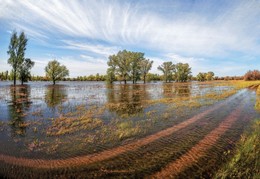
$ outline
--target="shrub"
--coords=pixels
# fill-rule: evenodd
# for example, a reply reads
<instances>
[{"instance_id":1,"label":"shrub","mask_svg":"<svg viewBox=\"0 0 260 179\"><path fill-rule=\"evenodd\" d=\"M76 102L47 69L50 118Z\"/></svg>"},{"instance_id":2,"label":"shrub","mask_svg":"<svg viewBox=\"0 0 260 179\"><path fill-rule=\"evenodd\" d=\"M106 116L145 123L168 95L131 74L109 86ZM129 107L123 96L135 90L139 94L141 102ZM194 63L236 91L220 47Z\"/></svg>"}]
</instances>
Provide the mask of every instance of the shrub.
<instances>
[{"instance_id":1,"label":"shrub","mask_svg":"<svg viewBox=\"0 0 260 179\"><path fill-rule=\"evenodd\" d=\"M244 76L244 80L248 81L251 80L260 80L260 71L258 70L252 70L254 71L249 70Z\"/></svg>"}]
</instances>

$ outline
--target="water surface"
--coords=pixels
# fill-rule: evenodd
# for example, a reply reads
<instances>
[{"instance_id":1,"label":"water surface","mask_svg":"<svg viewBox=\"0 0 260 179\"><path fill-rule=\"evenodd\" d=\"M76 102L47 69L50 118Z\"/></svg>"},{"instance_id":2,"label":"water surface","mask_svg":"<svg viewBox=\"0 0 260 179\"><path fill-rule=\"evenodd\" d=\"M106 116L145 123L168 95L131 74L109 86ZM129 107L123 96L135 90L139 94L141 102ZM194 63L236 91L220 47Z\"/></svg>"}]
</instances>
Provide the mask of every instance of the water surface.
<instances>
[{"instance_id":1,"label":"water surface","mask_svg":"<svg viewBox=\"0 0 260 179\"><path fill-rule=\"evenodd\" d=\"M108 85L103 82L61 82L55 86L51 85L47 82L32 82L27 85L14 87L8 82L0 82L0 141L1 175L15 177L34 177L38 176L51 177L59 175L69 177L87 176L91 177L163 177L186 177L190 175L208 177L212 175L217 167L226 160L225 152L233 149L235 143L251 121L260 115L254 110L256 95L254 91L245 89L237 92L226 99L218 97L233 90L233 86L227 83L200 83L196 82L186 83L156 83L128 85L118 84ZM205 150L197 150L203 142ZM195 162L190 159L198 156ZM174 176L170 173L175 170Z\"/></svg>"}]
</instances>

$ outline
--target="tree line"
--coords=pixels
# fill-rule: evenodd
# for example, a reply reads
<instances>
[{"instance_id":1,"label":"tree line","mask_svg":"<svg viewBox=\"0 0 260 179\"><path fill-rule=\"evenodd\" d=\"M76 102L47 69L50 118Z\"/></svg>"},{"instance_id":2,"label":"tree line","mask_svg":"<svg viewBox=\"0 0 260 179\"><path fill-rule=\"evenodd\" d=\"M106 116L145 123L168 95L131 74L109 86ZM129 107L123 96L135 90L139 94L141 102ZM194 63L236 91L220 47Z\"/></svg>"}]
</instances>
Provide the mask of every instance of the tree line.
<instances>
[{"instance_id":1,"label":"tree line","mask_svg":"<svg viewBox=\"0 0 260 179\"><path fill-rule=\"evenodd\" d=\"M30 59L25 57L25 53L28 40L23 31L19 35L14 31L10 39L10 42L7 53L9 55L8 62L12 67L11 71L0 72L0 80L13 80L13 84L16 85L17 78L20 80L22 85L29 80L36 81L52 81L54 86L58 80L69 81L106 81L111 84L115 81L119 81L126 84L128 80L134 84L141 80L145 83L148 81L158 81L163 80L167 83L173 81L180 82L184 82L193 80L200 81L223 80L260 80L260 72L257 70L247 72L244 76L227 77L215 77L214 72L201 72L196 76L191 76L191 68L188 63L179 63L175 64L170 61L165 62L156 68L163 73L163 75L155 74L148 72L152 69L153 61L144 57L145 53L124 50L120 51L116 54L110 55L107 63L108 67L106 75L101 75L98 73L95 75L83 76L79 76L75 78L69 78L69 71L66 66L62 65L56 60L49 61L45 69L45 76L32 76L30 72L33 67L35 62Z\"/></svg>"},{"instance_id":2,"label":"tree line","mask_svg":"<svg viewBox=\"0 0 260 179\"><path fill-rule=\"evenodd\" d=\"M107 79L107 75L101 75L97 73L96 75L81 76L73 77L74 78L69 77L65 77L60 79L60 81L106 81ZM249 77L251 78L246 78L243 76L227 76L221 77L215 76L210 80L256 80L259 78L255 78ZM160 75L155 73L148 73L146 79L147 82L156 81L164 81L164 75ZM11 80L13 80L13 73L11 72L6 71L4 72L0 72L0 81ZM50 81L50 80L46 75L44 76L35 75L31 75L29 79L27 80L32 81ZM196 76L192 76L190 81L211 81L206 79L205 77L201 80L198 78L199 74ZM116 77L115 81L120 81L120 79ZM204 73L202 74L206 74L208 73ZM128 81L130 80L129 78Z\"/></svg>"}]
</instances>

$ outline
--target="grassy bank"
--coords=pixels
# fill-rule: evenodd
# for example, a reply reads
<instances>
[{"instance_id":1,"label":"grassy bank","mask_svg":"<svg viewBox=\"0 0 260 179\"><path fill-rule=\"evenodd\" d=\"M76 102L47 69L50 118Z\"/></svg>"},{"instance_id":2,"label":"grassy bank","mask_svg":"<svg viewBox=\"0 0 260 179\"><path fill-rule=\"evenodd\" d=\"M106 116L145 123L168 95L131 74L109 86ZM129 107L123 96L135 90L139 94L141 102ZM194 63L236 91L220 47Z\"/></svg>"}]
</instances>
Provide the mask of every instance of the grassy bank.
<instances>
[{"instance_id":1,"label":"grassy bank","mask_svg":"<svg viewBox=\"0 0 260 179\"><path fill-rule=\"evenodd\" d=\"M255 120L250 131L250 132L247 133L241 136L241 139L234 154L234 155L229 162L222 167L217 173L215 177L216 178L260 178L260 119L256 120Z\"/></svg>"},{"instance_id":2,"label":"grassy bank","mask_svg":"<svg viewBox=\"0 0 260 179\"><path fill-rule=\"evenodd\" d=\"M255 109L260 111L260 87L259 85L256 91L256 100Z\"/></svg>"}]
</instances>

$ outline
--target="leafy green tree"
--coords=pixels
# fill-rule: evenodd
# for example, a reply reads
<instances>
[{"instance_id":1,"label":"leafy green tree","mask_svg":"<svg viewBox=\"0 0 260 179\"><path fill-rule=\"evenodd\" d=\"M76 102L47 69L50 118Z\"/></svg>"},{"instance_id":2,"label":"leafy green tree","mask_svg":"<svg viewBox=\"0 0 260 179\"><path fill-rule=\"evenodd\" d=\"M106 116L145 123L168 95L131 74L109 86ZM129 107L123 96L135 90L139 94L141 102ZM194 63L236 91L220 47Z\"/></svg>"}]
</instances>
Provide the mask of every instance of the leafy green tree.
<instances>
[{"instance_id":1,"label":"leafy green tree","mask_svg":"<svg viewBox=\"0 0 260 179\"><path fill-rule=\"evenodd\" d=\"M130 52L125 50L121 51L119 51L117 55L117 67L119 68L116 68L116 72L118 73L120 77L124 82L126 85L127 80L129 76L130 66L130 61L131 63L129 56Z\"/></svg>"},{"instance_id":2,"label":"leafy green tree","mask_svg":"<svg viewBox=\"0 0 260 179\"><path fill-rule=\"evenodd\" d=\"M106 78L107 83L108 83L112 84L115 80L116 82L115 69L111 67L107 69L107 73Z\"/></svg>"},{"instance_id":3,"label":"leafy green tree","mask_svg":"<svg viewBox=\"0 0 260 179\"><path fill-rule=\"evenodd\" d=\"M53 85L55 85L55 82L62 79L63 78L69 75L69 71L66 67L66 66L60 64L58 61L54 60L52 62L51 60L45 68L46 76L53 81Z\"/></svg>"},{"instance_id":4,"label":"leafy green tree","mask_svg":"<svg viewBox=\"0 0 260 179\"><path fill-rule=\"evenodd\" d=\"M129 52L125 50L121 51L120 51L115 55L113 55L109 56L108 66L113 68L115 69L115 73L124 81L125 85L129 76L130 66L130 61L131 63L129 56Z\"/></svg>"},{"instance_id":5,"label":"leafy green tree","mask_svg":"<svg viewBox=\"0 0 260 179\"><path fill-rule=\"evenodd\" d=\"M140 79L141 73L141 63L144 59L144 53L136 52L130 52L128 53L130 60L130 76L132 80L133 84L134 84Z\"/></svg>"},{"instance_id":6,"label":"leafy green tree","mask_svg":"<svg viewBox=\"0 0 260 179\"><path fill-rule=\"evenodd\" d=\"M182 64L184 63L177 63L175 66L174 73L174 77L177 82L187 82L185 81L189 80L191 72L191 68L190 68L188 63Z\"/></svg>"},{"instance_id":7,"label":"leafy green tree","mask_svg":"<svg viewBox=\"0 0 260 179\"><path fill-rule=\"evenodd\" d=\"M197 76L197 80L200 81L205 81L206 79L206 77L207 73L204 73L200 72Z\"/></svg>"},{"instance_id":8,"label":"leafy green tree","mask_svg":"<svg viewBox=\"0 0 260 179\"><path fill-rule=\"evenodd\" d=\"M214 79L214 73L210 71L211 72L205 73L200 72L197 76L197 80L200 81L210 81Z\"/></svg>"},{"instance_id":9,"label":"leafy green tree","mask_svg":"<svg viewBox=\"0 0 260 179\"><path fill-rule=\"evenodd\" d=\"M4 71L6 72L1 72L0 75L0 80L8 80L9 79L8 72L9 71Z\"/></svg>"},{"instance_id":10,"label":"leafy green tree","mask_svg":"<svg viewBox=\"0 0 260 179\"><path fill-rule=\"evenodd\" d=\"M14 85L16 85L17 73L24 60L24 58L27 42L28 40L23 31L18 37L17 32L13 32L13 33L10 40L9 49L7 52L10 57L9 56L8 63L12 66Z\"/></svg>"},{"instance_id":11,"label":"leafy green tree","mask_svg":"<svg viewBox=\"0 0 260 179\"><path fill-rule=\"evenodd\" d=\"M207 81L210 81L214 79L214 73L210 71L210 72L207 73L206 78Z\"/></svg>"},{"instance_id":12,"label":"leafy green tree","mask_svg":"<svg viewBox=\"0 0 260 179\"><path fill-rule=\"evenodd\" d=\"M172 78L172 74L175 68L175 66L172 62L168 61L170 62L165 62L161 65L158 67L158 70L162 71L164 75L164 79L167 84L168 81L169 83Z\"/></svg>"},{"instance_id":13,"label":"leafy green tree","mask_svg":"<svg viewBox=\"0 0 260 179\"><path fill-rule=\"evenodd\" d=\"M135 83L140 79L141 75L141 63L144 59L144 53L138 52L133 52L125 50L121 51L120 51L116 54L109 56L108 67L109 65L110 70L107 71L111 74L109 75L113 74L111 72L113 71L115 75L119 76L120 79L124 81L125 85L128 79L131 79L133 83ZM112 69L114 70L111 71L111 68Z\"/></svg>"},{"instance_id":14,"label":"leafy green tree","mask_svg":"<svg viewBox=\"0 0 260 179\"><path fill-rule=\"evenodd\" d=\"M162 77L158 74L148 73L146 79L147 77L147 81L161 81Z\"/></svg>"},{"instance_id":15,"label":"leafy green tree","mask_svg":"<svg viewBox=\"0 0 260 179\"><path fill-rule=\"evenodd\" d=\"M5 80L8 80L9 78L8 74L10 73L7 71L5 73Z\"/></svg>"},{"instance_id":16,"label":"leafy green tree","mask_svg":"<svg viewBox=\"0 0 260 179\"><path fill-rule=\"evenodd\" d=\"M31 76L30 71L30 69L34 66L34 62L32 61L30 61L32 60L28 58L27 57L21 65L19 69L19 79L20 79L22 86L25 81L26 83Z\"/></svg>"},{"instance_id":17,"label":"leafy green tree","mask_svg":"<svg viewBox=\"0 0 260 179\"><path fill-rule=\"evenodd\" d=\"M149 59L143 59L141 62L140 66L141 68L140 67L141 74L145 85L146 81L146 77L148 73L151 69L153 63L154 62L149 60Z\"/></svg>"},{"instance_id":18,"label":"leafy green tree","mask_svg":"<svg viewBox=\"0 0 260 179\"><path fill-rule=\"evenodd\" d=\"M2 71L0 74L0 80L4 80L4 73Z\"/></svg>"},{"instance_id":19,"label":"leafy green tree","mask_svg":"<svg viewBox=\"0 0 260 179\"><path fill-rule=\"evenodd\" d=\"M13 70L11 70L9 78L11 79L9 80L14 80L14 74ZM16 76L16 78L17 78L17 77Z\"/></svg>"}]
</instances>

